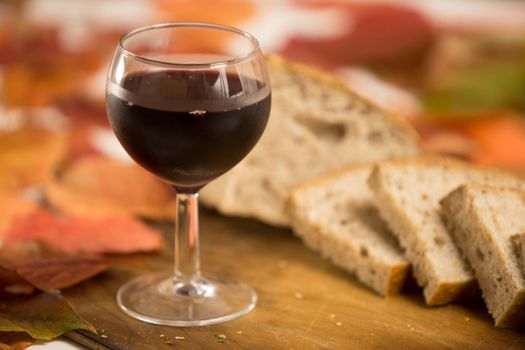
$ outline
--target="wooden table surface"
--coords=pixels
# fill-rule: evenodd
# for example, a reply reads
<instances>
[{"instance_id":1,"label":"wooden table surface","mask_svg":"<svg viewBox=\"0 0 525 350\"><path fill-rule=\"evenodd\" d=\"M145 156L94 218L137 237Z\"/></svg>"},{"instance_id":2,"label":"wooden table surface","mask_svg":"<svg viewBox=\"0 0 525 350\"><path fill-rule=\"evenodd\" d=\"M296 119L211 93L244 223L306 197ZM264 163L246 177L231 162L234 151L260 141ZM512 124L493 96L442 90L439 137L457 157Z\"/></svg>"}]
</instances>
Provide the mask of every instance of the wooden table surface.
<instances>
[{"instance_id":1,"label":"wooden table surface","mask_svg":"<svg viewBox=\"0 0 525 350\"><path fill-rule=\"evenodd\" d=\"M477 300L467 304L431 308L424 305L420 289L414 286L408 287L403 294L386 299L378 296L358 283L354 278L307 249L290 231L267 226L252 220L227 218L204 208L201 212L201 239L203 271L230 276L248 283L256 288L259 299L256 308L246 316L223 324L203 327L182 328L153 325L134 320L119 310L115 302L115 295L119 286L129 279L147 271L172 270L172 251L168 247L162 254L144 255L120 258L111 270L64 293L81 315L91 322L99 331L98 335L81 332L68 333L68 337L92 349L280 349L465 349L525 349L525 332L496 329L482 302ZM163 228L168 234L174 227L166 224ZM218 334L227 338L222 342L217 339Z\"/></svg>"}]
</instances>

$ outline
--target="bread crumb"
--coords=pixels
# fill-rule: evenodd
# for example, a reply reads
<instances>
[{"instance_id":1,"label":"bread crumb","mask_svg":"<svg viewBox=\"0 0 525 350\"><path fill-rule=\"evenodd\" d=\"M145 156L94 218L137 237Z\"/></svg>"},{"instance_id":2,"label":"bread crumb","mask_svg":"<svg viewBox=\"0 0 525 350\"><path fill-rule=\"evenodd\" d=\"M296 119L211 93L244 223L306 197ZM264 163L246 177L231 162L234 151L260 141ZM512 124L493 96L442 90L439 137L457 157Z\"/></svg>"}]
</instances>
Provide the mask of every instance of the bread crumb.
<instances>
[{"instance_id":1,"label":"bread crumb","mask_svg":"<svg viewBox=\"0 0 525 350\"><path fill-rule=\"evenodd\" d=\"M236 333L236 334L241 335L244 333L240 330L239 329Z\"/></svg>"},{"instance_id":2,"label":"bread crumb","mask_svg":"<svg viewBox=\"0 0 525 350\"><path fill-rule=\"evenodd\" d=\"M175 336L175 339L178 340L185 340L185 337L183 336Z\"/></svg>"},{"instance_id":3,"label":"bread crumb","mask_svg":"<svg viewBox=\"0 0 525 350\"><path fill-rule=\"evenodd\" d=\"M341 326L343 324L340 322L336 322L337 327L338 326Z\"/></svg>"},{"instance_id":4,"label":"bread crumb","mask_svg":"<svg viewBox=\"0 0 525 350\"><path fill-rule=\"evenodd\" d=\"M102 334L100 337L103 339L108 339L108 336L106 334Z\"/></svg>"},{"instance_id":5,"label":"bread crumb","mask_svg":"<svg viewBox=\"0 0 525 350\"><path fill-rule=\"evenodd\" d=\"M298 299L303 299L303 297L304 297L302 293L298 292L295 293L295 298Z\"/></svg>"},{"instance_id":6,"label":"bread crumb","mask_svg":"<svg viewBox=\"0 0 525 350\"><path fill-rule=\"evenodd\" d=\"M163 334L160 334L159 336L160 338L164 338L167 337Z\"/></svg>"},{"instance_id":7,"label":"bread crumb","mask_svg":"<svg viewBox=\"0 0 525 350\"><path fill-rule=\"evenodd\" d=\"M330 314L329 317L331 318L335 318L335 314Z\"/></svg>"},{"instance_id":8,"label":"bread crumb","mask_svg":"<svg viewBox=\"0 0 525 350\"><path fill-rule=\"evenodd\" d=\"M225 334L217 334L219 335L215 335L216 340L220 343L224 343L226 339L227 338Z\"/></svg>"}]
</instances>

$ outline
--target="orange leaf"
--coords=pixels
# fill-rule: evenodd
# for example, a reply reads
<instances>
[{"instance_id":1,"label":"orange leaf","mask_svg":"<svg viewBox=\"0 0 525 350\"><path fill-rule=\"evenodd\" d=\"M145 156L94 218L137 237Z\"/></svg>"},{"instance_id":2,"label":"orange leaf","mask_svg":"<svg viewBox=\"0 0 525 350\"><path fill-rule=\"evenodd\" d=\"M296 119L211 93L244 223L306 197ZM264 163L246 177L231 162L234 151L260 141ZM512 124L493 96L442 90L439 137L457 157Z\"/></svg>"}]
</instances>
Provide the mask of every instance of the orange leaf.
<instances>
[{"instance_id":1,"label":"orange leaf","mask_svg":"<svg viewBox=\"0 0 525 350\"><path fill-rule=\"evenodd\" d=\"M73 90L79 80L72 79L73 75L80 75L74 69L74 67L66 67L68 68L56 67L36 68L26 64L15 63L8 66L4 73L4 83L6 87L4 95L5 102L7 106L43 106L51 104L60 95L65 95Z\"/></svg>"},{"instance_id":2,"label":"orange leaf","mask_svg":"<svg viewBox=\"0 0 525 350\"><path fill-rule=\"evenodd\" d=\"M94 253L122 253L143 252L159 250L161 246L161 236L138 220L128 217L115 217L100 219L92 219L79 217L61 218L56 217L45 211L39 211L23 217L18 217L4 238L4 247L8 247L17 242L32 240L41 240L69 254L73 254L81 252Z\"/></svg>"},{"instance_id":3,"label":"orange leaf","mask_svg":"<svg viewBox=\"0 0 525 350\"><path fill-rule=\"evenodd\" d=\"M12 220L16 217L22 215L26 214L35 210L38 208L38 205L24 198L19 194L13 191L0 191L0 241L3 236L10 225Z\"/></svg>"},{"instance_id":4,"label":"orange leaf","mask_svg":"<svg viewBox=\"0 0 525 350\"><path fill-rule=\"evenodd\" d=\"M31 186L40 185L48 181L52 176L57 166L63 159L65 155L67 146L65 135L44 130L28 128L8 133L0 133L0 187L9 188L17 188Z\"/></svg>"},{"instance_id":5,"label":"orange leaf","mask_svg":"<svg viewBox=\"0 0 525 350\"><path fill-rule=\"evenodd\" d=\"M223 0L219 1L211 0L155 0L158 6L162 17L171 21L196 21L216 23L220 23L230 25L234 25L247 21L255 14L256 8L251 2L243 0Z\"/></svg>"},{"instance_id":6,"label":"orange leaf","mask_svg":"<svg viewBox=\"0 0 525 350\"><path fill-rule=\"evenodd\" d=\"M503 166L518 169L525 169L525 124L522 119L509 116L500 116L492 118L486 118L477 120L466 125L466 132L473 138L478 141L481 146L481 151L473 157L473 160L478 163Z\"/></svg>"},{"instance_id":7,"label":"orange leaf","mask_svg":"<svg viewBox=\"0 0 525 350\"><path fill-rule=\"evenodd\" d=\"M161 18L170 21L195 21L213 23L218 23L235 26L245 22L253 16L255 12L255 6L248 1L242 0L223 0L219 1L211 0L156 0ZM219 50L226 45L230 44L231 35L219 32L215 33L205 32L206 33L190 32L173 39L173 50L180 50L180 52L186 52L190 50L196 52L211 52Z\"/></svg>"},{"instance_id":8,"label":"orange leaf","mask_svg":"<svg viewBox=\"0 0 525 350\"><path fill-rule=\"evenodd\" d=\"M167 185L136 165L124 164L101 157L86 157L76 161L64 172L60 178L46 185L46 196L50 203L65 213L72 215L76 215L94 218L100 218L118 215L137 215L153 219L171 219L175 212L175 202L172 191Z\"/></svg>"}]
</instances>

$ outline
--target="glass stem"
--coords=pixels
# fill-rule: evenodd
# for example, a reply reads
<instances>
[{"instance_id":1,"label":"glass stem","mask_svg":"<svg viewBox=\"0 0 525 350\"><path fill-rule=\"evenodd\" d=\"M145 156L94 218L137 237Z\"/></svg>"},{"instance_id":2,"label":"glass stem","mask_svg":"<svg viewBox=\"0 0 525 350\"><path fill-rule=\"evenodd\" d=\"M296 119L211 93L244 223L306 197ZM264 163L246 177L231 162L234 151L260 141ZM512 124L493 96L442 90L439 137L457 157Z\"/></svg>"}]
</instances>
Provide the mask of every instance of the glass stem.
<instances>
[{"instance_id":1,"label":"glass stem","mask_svg":"<svg viewBox=\"0 0 525 350\"><path fill-rule=\"evenodd\" d=\"M177 294L191 296L201 294L198 286L201 275L200 270L199 247L199 242L198 193L177 193L176 197L177 205L177 211L175 221L174 280L175 288Z\"/></svg>"}]
</instances>

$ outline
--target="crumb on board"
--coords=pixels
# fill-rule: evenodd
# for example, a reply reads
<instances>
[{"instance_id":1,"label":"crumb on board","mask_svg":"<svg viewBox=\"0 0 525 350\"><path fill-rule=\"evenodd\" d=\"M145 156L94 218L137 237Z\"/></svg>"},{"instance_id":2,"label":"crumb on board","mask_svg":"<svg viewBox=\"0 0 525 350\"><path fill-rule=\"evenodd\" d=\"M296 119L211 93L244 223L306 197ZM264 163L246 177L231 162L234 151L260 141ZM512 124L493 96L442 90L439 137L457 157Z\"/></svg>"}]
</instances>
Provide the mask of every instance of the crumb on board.
<instances>
[{"instance_id":1,"label":"crumb on board","mask_svg":"<svg viewBox=\"0 0 525 350\"><path fill-rule=\"evenodd\" d=\"M338 326L341 326L342 324L342 322L336 322L337 327Z\"/></svg>"},{"instance_id":2,"label":"crumb on board","mask_svg":"<svg viewBox=\"0 0 525 350\"><path fill-rule=\"evenodd\" d=\"M175 336L174 338L177 340L185 340L185 337L183 336Z\"/></svg>"},{"instance_id":3,"label":"crumb on board","mask_svg":"<svg viewBox=\"0 0 525 350\"><path fill-rule=\"evenodd\" d=\"M302 293L298 292L297 291L294 295L296 299L303 299L303 297L304 297Z\"/></svg>"},{"instance_id":4,"label":"crumb on board","mask_svg":"<svg viewBox=\"0 0 525 350\"><path fill-rule=\"evenodd\" d=\"M103 339L108 339L108 336L106 334L102 334L100 337Z\"/></svg>"},{"instance_id":5,"label":"crumb on board","mask_svg":"<svg viewBox=\"0 0 525 350\"><path fill-rule=\"evenodd\" d=\"M333 319L333 317L334 319L336 315L334 314L330 314L329 317Z\"/></svg>"},{"instance_id":6,"label":"crumb on board","mask_svg":"<svg viewBox=\"0 0 525 350\"><path fill-rule=\"evenodd\" d=\"M160 334L159 336L160 338L164 338L167 337L163 334Z\"/></svg>"},{"instance_id":7,"label":"crumb on board","mask_svg":"<svg viewBox=\"0 0 525 350\"><path fill-rule=\"evenodd\" d=\"M244 333L240 330L239 329L236 333L236 334L241 335Z\"/></svg>"},{"instance_id":8,"label":"crumb on board","mask_svg":"<svg viewBox=\"0 0 525 350\"><path fill-rule=\"evenodd\" d=\"M216 334L215 336L216 340L220 343L224 343L227 338L225 334Z\"/></svg>"}]
</instances>

